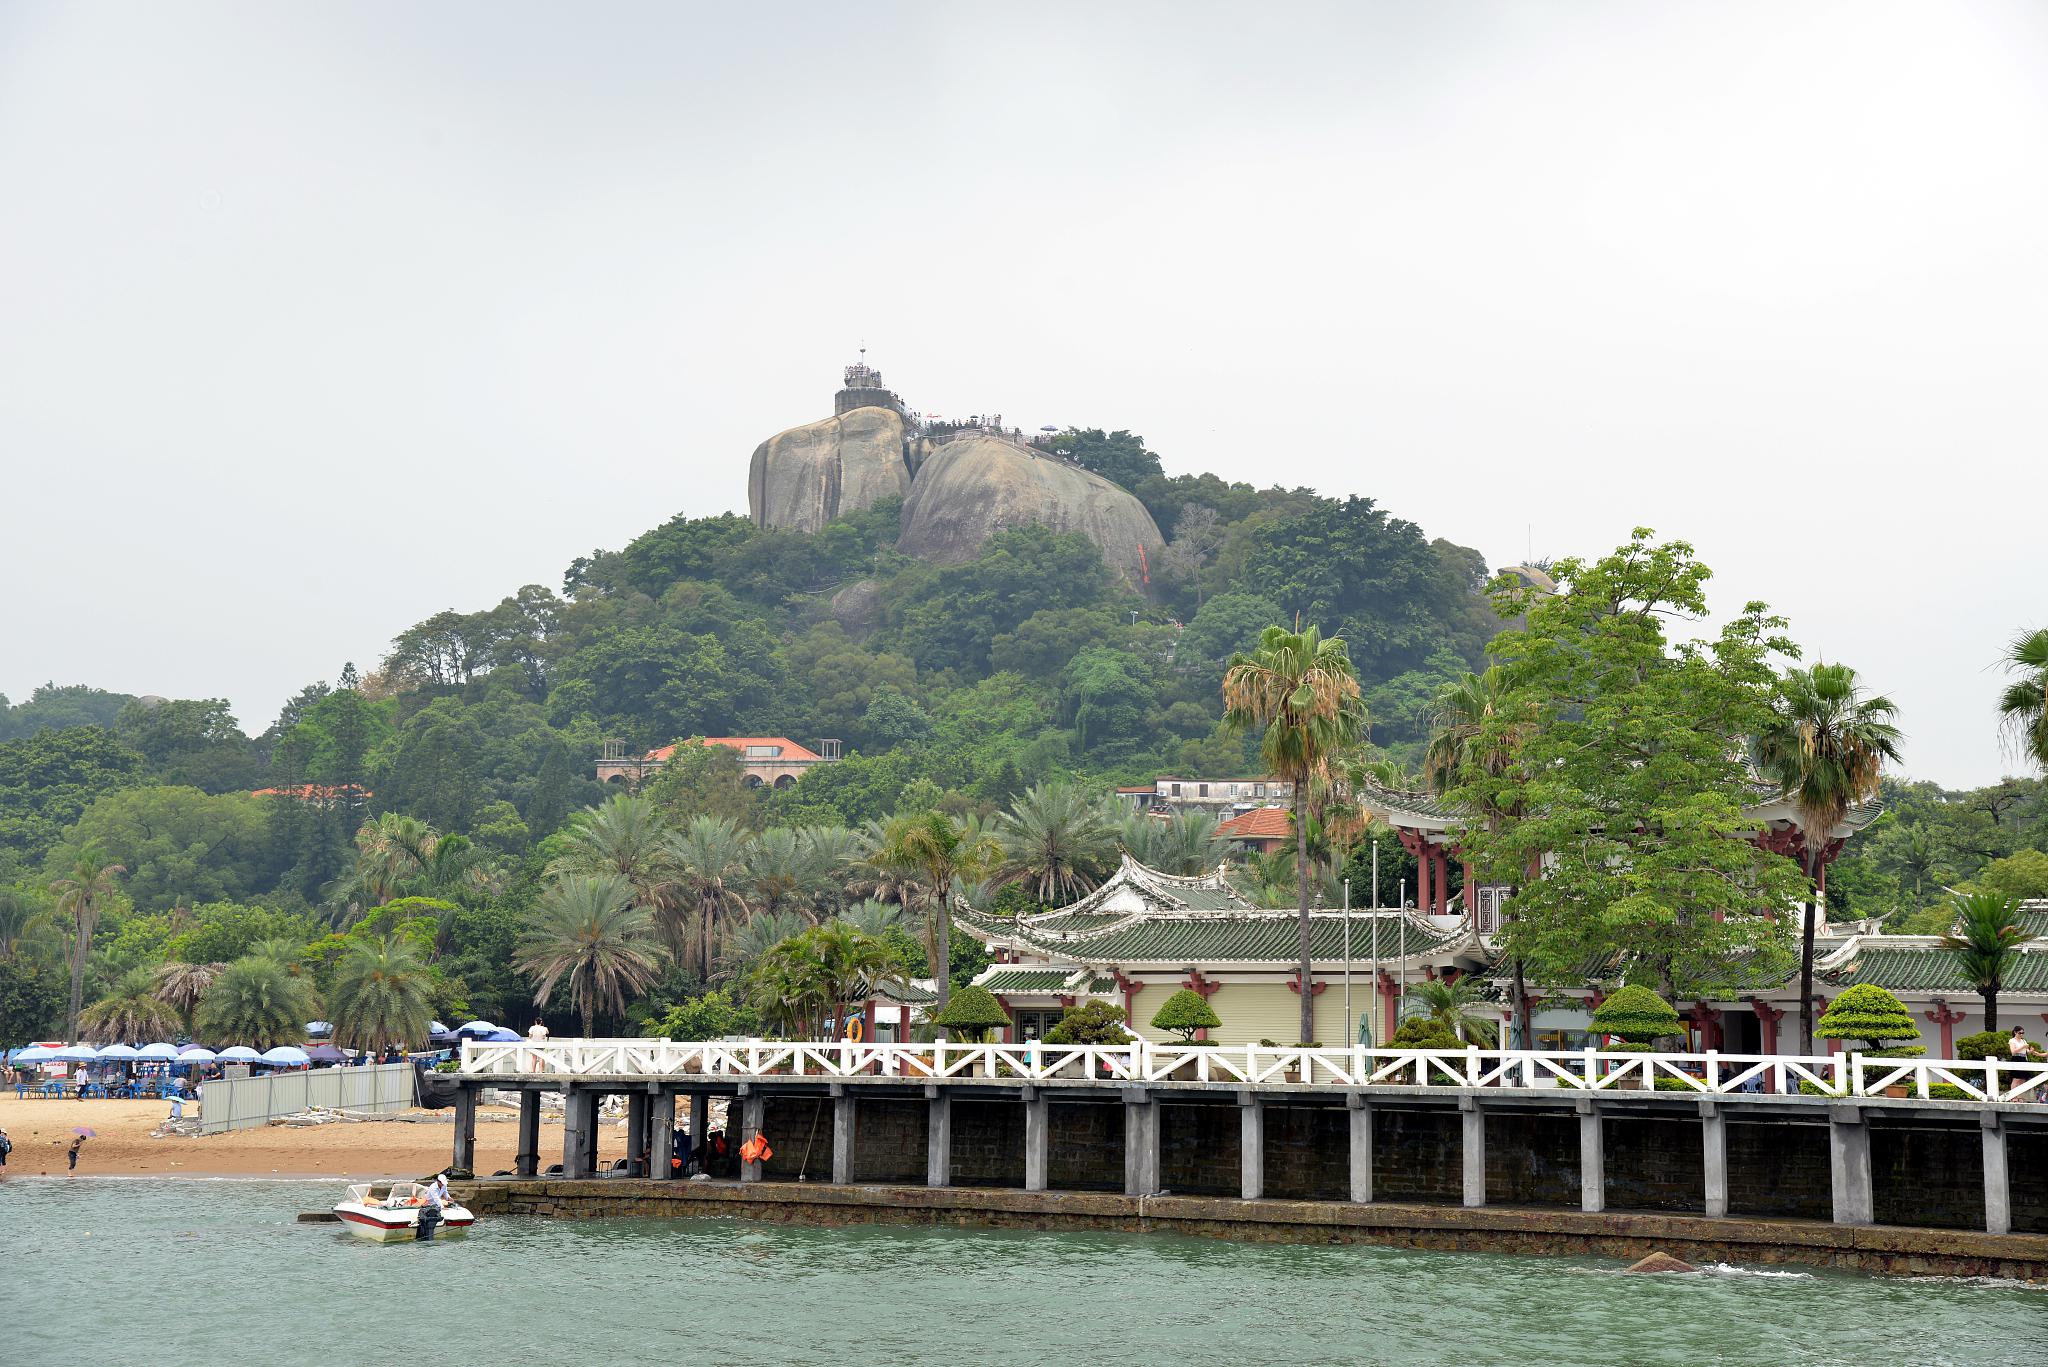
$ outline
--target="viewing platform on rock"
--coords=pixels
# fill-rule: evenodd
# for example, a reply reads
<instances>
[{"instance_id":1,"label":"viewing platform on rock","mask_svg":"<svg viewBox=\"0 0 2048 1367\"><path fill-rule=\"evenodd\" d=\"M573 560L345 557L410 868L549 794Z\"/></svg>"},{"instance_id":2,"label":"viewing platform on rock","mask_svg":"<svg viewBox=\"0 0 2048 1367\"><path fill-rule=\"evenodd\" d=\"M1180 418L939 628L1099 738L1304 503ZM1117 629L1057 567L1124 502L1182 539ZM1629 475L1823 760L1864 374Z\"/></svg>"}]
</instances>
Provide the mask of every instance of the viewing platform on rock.
<instances>
[{"instance_id":1,"label":"viewing platform on rock","mask_svg":"<svg viewBox=\"0 0 2048 1367\"><path fill-rule=\"evenodd\" d=\"M1993 1062L1770 1056L1178 1046L740 1041L704 1043L635 1039L465 1045L457 1074L456 1165L472 1166L475 1107L486 1088L519 1093L518 1178L541 1176L539 1093L560 1090L567 1102L561 1177L596 1180L597 1106L608 1095L626 1099L627 1178L669 1173L680 1101L695 1145L707 1138L710 1098L732 1098L732 1148L765 1133L775 1153L736 1172L742 1184L817 1175L836 1184L919 1183L925 1186L1350 1202L1432 1202L1474 1208L1498 1204L1593 1213L1625 1211L1817 1221L1847 1229L1878 1224L2048 1235L2048 1067ZM2048 1242L2028 1254L2048 1274Z\"/></svg>"}]
</instances>

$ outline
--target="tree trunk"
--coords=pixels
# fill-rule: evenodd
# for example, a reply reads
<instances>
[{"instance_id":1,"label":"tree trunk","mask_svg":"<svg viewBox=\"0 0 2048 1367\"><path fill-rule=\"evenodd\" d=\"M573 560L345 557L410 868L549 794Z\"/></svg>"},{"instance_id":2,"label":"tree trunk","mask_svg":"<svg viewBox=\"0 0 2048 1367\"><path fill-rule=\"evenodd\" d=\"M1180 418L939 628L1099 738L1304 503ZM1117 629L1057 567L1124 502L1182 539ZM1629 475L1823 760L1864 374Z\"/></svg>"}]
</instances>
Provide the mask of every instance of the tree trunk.
<instances>
[{"instance_id":1,"label":"tree trunk","mask_svg":"<svg viewBox=\"0 0 2048 1367\"><path fill-rule=\"evenodd\" d=\"M1984 1004L1985 1023L1984 1028L1986 1032L1994 1032L1998 1029L1997 1018L1997 1001L1999 989L1993 988L1980 993Z\"/></svg>"},{"instance_id":2,"label":"tree trunk","mask_svg":"<svg viewBox=\"0 0 2048 1367\"><path fill-rule=\"evenodd\" d=\"M1806 855L1806 870L1809 880L1808 896L1802 905L1801 953L1800 962L1800 1014L1801 1054L1813 1055L1814 1022L1813 1007L1813 967L1816 924L1816 907L1811 888L1815 877L1814 867L1818 860L1810 849Z\"/></svg>"},{"instance_id":3,"label":"tree trunk","mask_svg":"<svg viewBox=\"0 0 2048 1367\"><path fill-rule=\"evenodd\" d=\"M1305 1044L1314 1040L1314 996L1311 978L1311 924L1309 912L1309 867L1307 855L1306 810L1306 775L1298 776L1294 786L1293 815L1297 845L1298 923L1298 981L1300 1001L1299 1042Z\"/></svg>"},{"instance_id":4,"label":"tree trunk","mask_svg":"<svg viewBox=\"0 0 2048 1367\"><path fill-rule=\"evenodd\" d=\"M1531 1048L1531 1025L1524 961L1518 957L1512 961L1513 1021L1514 1039L1510 1042L1512 1047L1525 1050Z\"/></svg>"},{"instance_id":5,"label":"tree trunk","mask_svg":"<svg viewBox=\"0 0 2048 1367\"><path fill-rule=\"evenodd\" d=\"M950 995L950 911L944 898L937 898L933 908L934 952L935 959L934 976L938 1011L943 1012L949 1003Z\"/></svg>"},{"instance_id":6,"label":"tree trunk","mask_svg":"<svg viewBox=\"0 0 2048 1367\"><path fill-rule=\"evenodd\" d=\"M586 1001L583 1005L581 1013L583 1028L584 1039L594 1038L594 1002Z\"/></svg>"},{"instance_id":7,"label":"tree trunk","mask_svg":"<svg viewBox=\"0 0 2048 1367\"><path fill-rule=\"evenodd\" d=\"M77 1026L82 1004L83 975L91 938L91 929L82 919L79 924L73 955L66 1032L66 1041L74 1043L78 1041Z\"/></svg>"}]
</instances>

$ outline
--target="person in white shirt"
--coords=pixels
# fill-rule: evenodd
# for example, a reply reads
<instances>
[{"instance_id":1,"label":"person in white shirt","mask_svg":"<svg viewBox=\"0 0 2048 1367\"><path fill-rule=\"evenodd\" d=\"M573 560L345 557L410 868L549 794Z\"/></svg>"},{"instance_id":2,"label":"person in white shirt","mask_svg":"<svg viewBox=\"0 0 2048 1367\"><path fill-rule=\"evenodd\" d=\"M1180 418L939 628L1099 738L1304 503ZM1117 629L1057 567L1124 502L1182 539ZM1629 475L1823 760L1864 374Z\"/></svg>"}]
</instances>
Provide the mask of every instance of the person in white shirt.
<instances>
[{"instance_id":1,"label":"person in white shirt","mask_svg":"<svg viewBox=\"0 0 2048 1367\"><path fill-rule=\"evenodd\" d=\"M527 1040L531 1046L541 1046L547 1043L550 1033L543 1021L536 1019L527 1031ZM544 1054L536 1047L529 1055L528 1070L536 1072L545 1070Z\"/></svg>"}]
</instances>

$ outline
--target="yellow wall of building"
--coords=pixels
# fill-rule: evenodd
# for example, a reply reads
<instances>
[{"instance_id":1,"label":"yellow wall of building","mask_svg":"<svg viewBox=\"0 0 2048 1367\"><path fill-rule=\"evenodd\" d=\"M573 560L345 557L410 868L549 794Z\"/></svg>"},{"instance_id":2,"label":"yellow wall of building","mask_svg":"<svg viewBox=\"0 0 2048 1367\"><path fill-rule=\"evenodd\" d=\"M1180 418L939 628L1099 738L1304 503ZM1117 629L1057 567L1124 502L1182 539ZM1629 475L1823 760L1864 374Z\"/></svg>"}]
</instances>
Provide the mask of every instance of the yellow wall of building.
<instances>
[{"instance_id":1,"label":"yellow wall of building","mask_svg":"<svg viewBox=\"0 0 2048 1367\"><path fill-rule=\"evenodd\" d=\"M1264 1037L1285 1044L1294 1043L1298 1032L1298 999L1282 981L1269 983L1224 983L1209 999L1209 1004L1223 1022L1222 1028L1210 1030L1210 1039L1225 1044L1254 1044Z\"/></svg>"}]
</instances>

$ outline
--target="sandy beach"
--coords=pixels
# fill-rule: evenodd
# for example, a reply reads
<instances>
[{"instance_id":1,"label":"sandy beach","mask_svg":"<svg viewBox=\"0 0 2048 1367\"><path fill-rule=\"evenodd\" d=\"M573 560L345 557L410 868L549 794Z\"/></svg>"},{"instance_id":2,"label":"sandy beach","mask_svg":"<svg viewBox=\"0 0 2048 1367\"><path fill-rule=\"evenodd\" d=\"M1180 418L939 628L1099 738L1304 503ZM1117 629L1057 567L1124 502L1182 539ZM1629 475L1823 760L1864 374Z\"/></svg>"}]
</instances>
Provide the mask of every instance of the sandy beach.
<instances>
[{"instance_id":1,"label":"sandy beach","mask_svg":"<svg viewBox=\"0 0 2048 1367\"><path fill-rule=\"evenodd\" d=\"M8 1178L67 1175L65 1151L79 1125L98 1131L83 1147L78 1175L139 1175L209 1177L331 1177L354 1180L420 1176L447 1164L452 1148L452 1111L408 1112L388 1120L331 1123L299 1127L272 1125L207 1137L151 1136L168 1112L163 1101L86 1101L18 1100L0 1097L0 1124L15 1144L3 1173ZM512 1166L516 1137L515 1111L487 1106L479 1111L476 1171L487 1174ZM600 1128L600 1162L625 1156L624 1131L609 1120ZM557 1120L543 1122L540 1145L543 1164L561 1161L562 1129ZM187 1118L197 1116L197 1105L187 1105Z\"/></svg>"}]
</instances>

